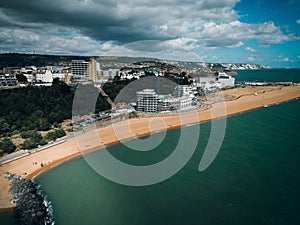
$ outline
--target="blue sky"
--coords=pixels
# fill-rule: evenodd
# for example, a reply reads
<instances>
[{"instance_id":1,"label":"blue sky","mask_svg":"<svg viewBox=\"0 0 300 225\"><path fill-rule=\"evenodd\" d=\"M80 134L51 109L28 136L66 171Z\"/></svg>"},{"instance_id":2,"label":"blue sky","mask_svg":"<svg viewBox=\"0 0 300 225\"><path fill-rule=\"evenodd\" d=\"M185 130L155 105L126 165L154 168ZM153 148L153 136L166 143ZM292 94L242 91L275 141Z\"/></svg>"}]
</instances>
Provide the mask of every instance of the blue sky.
<instances>
[{"instance_id":1,"label":"blue sky","mask_svg":"<svg viewBox=\"0 0 300 225\"><path fill-rule=\"evenodd\" d=\"M300 35L300 1L277 1L279 0L272 1L256 0L258 1L248 0L243 0L234 7L240 16L239 20L244 23L256 24L271 21L277 26L281 28L282 32L286 34L295 34L296 40L275 44L268 46L260 46L260 43L256 39L252 40L244 41L244 45L236 49L229 49L228 53L222 52L221 49L216 50L215 54L222 56L226 59L226 54L231 54L235 55L239 58L244 59L249 62L256 62L254 63L269 65L273 67L295 67L300 68L300 43L299 39ZM255 52L247 51L242 51L246 46L255 50ZM209 53L213 55L213 52Z\"/></svg>"},{"instance_id":2,"label":"blue sky","mask_svg":"<svg viewBox=\"0 0 300 225\"><path fill-rule=\"evenodd\" d=\"M133 0L129 1L117 0L26 0L0 0L0 52L20 52L30 53L35 52L45 54L100 55L139 56L153 57L168 59L208 62L243 63L252 63L277 67L300 68L300 0L157 0L153 2L146 0Z\"/></svg>"}]
</instances>

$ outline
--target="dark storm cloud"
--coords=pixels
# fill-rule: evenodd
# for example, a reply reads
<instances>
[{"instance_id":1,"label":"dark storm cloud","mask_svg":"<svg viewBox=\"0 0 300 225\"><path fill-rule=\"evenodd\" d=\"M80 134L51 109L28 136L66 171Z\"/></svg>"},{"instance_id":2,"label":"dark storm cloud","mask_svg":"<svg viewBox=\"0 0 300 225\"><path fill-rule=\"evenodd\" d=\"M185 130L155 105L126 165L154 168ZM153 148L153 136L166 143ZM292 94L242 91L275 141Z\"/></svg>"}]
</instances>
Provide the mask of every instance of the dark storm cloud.
<instances>
[{"instance_id":1,"label":"dark storm cloud","mask_svg":"<svg viewBox=\"0 0 300 225\"><path fill-rule=\"evenodd\" d=\"M0 6L5 13L6 21L1 20L1 26L10 26L13 19L23 22L18 24L14 23L15 26L23 27L27 25L29 28L31 23L50 24L74 28L79 30L83 34L89 36L97 40L114 40L123 43L147 39L158 39L161 37L151 31L151 23L152 19L147 19L147 11L135 13L134 12L130 13L130 8L121 9L118 4L113 3L113 1L94 1L84 5L84 1L60 1L56 0L50 1L42 1L28 0L30 1L16 0L12 1L4 0L0 2Z\"/></svg>"}]
</instances>

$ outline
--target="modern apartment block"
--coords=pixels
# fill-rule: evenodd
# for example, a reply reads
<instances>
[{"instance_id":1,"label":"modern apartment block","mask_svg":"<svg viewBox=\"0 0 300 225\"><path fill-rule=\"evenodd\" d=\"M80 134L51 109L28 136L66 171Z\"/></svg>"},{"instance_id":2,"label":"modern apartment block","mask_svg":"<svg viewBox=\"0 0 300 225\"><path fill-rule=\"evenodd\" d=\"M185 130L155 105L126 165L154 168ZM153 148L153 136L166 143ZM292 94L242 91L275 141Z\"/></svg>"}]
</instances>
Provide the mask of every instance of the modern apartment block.
<instances>
[{"instance_id":1,"label":"modern apartment block","mask_svg":"<svg viewBox=\"0 0 300 225\"><path fill-rule=\"evenodd\" d=\"M184 96L192 96L193 94L193 88L191 86L187 85L177 85L174 90L174 95L176 98Z\"/></svg>"},{"instance_id":2,"label":"modern apartment block","mask_svg":"<svg viewBox=\"0 0 300 225\"><path fill-rule=\"evenodd\" d=\"M74 81L91 81L95 83L98 81L98 71L100 68L99 63L93 58L88 62L87 62L83 60L72 60L71 67L71 71L73 78Z\"/></svg>"},{"instance_id":3,"label":"modern apartment block","mask_svg":"<svg viewBox=\"0 0 300 225\"><path fill-rule=\"evenodd\" d=\"M145 89L142 91L140 91L136 93L137 95L137 109L138 111L149 112L157 112L159 107L160 102L161 104L161 100L159 97L153 89Z\"/></svg>"},{"instance_id":4,"label":"modern apartment block","mask_svg":"<svg viewBox=\"0 0 300 225\"><path fill-rule=\"evenodd\" d=\"M7 74L3 75L0 75L0 87L13 87L18 85L18 81L15 77L15 76Z\"/></svg>"},{"instance_id":5,"label":"modern apartment block","mask_svg":"<svg viewBox=\"0 0 300 225\"><path fill-rule=\"evenodd\" d=\"M191 95L187 94L182 94L178 97L170 95L159 95L152 89L144 89L143 91L139 91L136 93L137 99L137 111L143 112L154 113L152 112L171 111L179 111L191 108L193 103L193 99ZM177 90L181 88L179 86L179 88Z\"/></svg>"},{"instance_id":6,"label":"modern apartment block","mask_svg":"<svg viewBox=\"0 0 300 225\"><path fill-rule=\"evenodd\" d=\"M89 62L87 62L83 60L72 60L71 65L71 71L73 76L80 76L85 79L87 79L89 76Z\"/></svg>"}]
</instances>

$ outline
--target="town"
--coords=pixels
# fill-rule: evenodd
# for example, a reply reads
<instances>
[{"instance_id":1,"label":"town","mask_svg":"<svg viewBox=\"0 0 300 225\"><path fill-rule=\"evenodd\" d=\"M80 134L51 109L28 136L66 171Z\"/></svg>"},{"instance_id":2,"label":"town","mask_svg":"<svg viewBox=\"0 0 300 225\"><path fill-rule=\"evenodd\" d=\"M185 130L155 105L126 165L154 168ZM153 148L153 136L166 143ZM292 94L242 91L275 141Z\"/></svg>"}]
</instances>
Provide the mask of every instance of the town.
<instances>
[{"instance_id":1,"label":"town","mask_svg":"<svg viewBox=\"0 0 300 225\"><path fill-rule=\"evenodd\" d=\"M96 57L74 58L70 57L59 61L53 61L49 55L49 62L45 59L36 61L36 65L23 65L29 63L25 61L18 66L14 66L9 62L5 67L3 61L0 73L0 88L7 91L16 89L23 90L21 96L27 99L28 104L24 106L23 115L16 120L15 110L20 104L8 106L9 112L4 110L4 117L0 120L1 126L0 135L7 135L0 144L10 147L4 152L5 157L1 158L1 163L6 163L34 152L41 151L66 140L64 136L74 132L83 131L95 122L99 128L127 118L146 117L152 114L169 114L195 110L201 107L206 95L212 93L237 87L250 86L269 86L269 82L252 82L236 83L234 76L238 74L238 70L252 69L269 69L263 66L247 64L222 64L183 62L145 58L115 57ZM99 94L95 110L88 111L84 110L77 114L72 112L72 104L75 92L79 86L95 89ZM127 101L118 99L118 93L131 82L143 81L146 77L146 85L137 84L138 88L133 92L133 98ZM168 93L164 93L159 87L164 80L171 82ZM56 101L56 112L50 111L51 104ZM57 94L53 95L51 89L56 90ZM26 60L31 57L24 56ZM38 103L35 98L40 98ZM286 83L280 85L291 85ZM35 88L33 93L31 88ZM13 91L19 96L18 92Z\"/></svg>"}]
</instances>

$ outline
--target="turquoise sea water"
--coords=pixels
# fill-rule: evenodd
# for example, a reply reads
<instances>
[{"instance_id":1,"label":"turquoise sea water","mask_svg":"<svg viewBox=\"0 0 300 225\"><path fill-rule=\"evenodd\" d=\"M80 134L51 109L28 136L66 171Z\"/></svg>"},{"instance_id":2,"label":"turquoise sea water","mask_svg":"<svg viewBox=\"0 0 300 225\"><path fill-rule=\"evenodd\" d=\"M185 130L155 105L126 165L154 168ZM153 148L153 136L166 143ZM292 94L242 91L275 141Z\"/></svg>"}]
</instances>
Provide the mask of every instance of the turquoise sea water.
<instances>
[{"instance_id":1,"label":"turquoise sea water","mask_svg":"<svg viewBox=\"0 0 300 225\"><path fill-rule=\"evenodd\" d=\"M235 71L239 74L237 76L233 76L236 78L236 81L264 81L273 82L271 81L278 82L284 81L287 82L300 82L300 69L274 69L270 70L241 70Z\"/></svg>"},{"instance_id":2,"label":"turquoise sea water","mask_svg":"<svg viewBox=\"0 0 300 225\"><path fill-rule=\"evenodd\" d=\"M11 211L9 212L4 212L0 213L0 219L1 225L3 224L4 225L15 225L15 222L12 216L12 212Z\"/></svg>"},{"instance_id":3,"label":"turquoise sea water","mask_svg":"<svg viewBox=\"0 0 300 225\"><path fill-rule=\"evenodd\" d=\"M224 224L229 225L252 224L300 224L300 178L299 174L300 168L300 99L286 103L256 110L227 118L227 126L225 138L220 151L215 160L209 168L203 172L198 172L198 166L209 137L211 123L204 123L199 125L201 130L196 151L185 167L178 173L169 179L159 184L143 187L130 187L116 184L103 178L90 168L83 158L79 158L60 165L44 173L37 178L52 202L56 221L58 225L113 225L117 225L190 224ZM167 131L167 136L162 144L152 151L142 153L133 151L120 144L112 146L108 149L113 155L123 161L133 164L143 165L160 161L170 154L174 148L180 135L180 130ZM275 76L277 80L286 77L285 73L270 71L269 77ZM246 70L244 80L252 79ZM299 76L295 73L291 81L297 81Z\"/></svg>"},{"instance_id":4,"label":"turquoise sea water","mask_svg":"<svg viewBox=\"0 0 300 225\"><path fill-rule=\"evenodd\" d=\"M187 165L177 174L171 178L159 184L145 187L129 187L113 183L103 178L93 171L82 158L61 165L41 175L38 179L49 196L53 204L56 220L58 225L102 224L106 225L117 224L145 225L160 224L274 224L300 224L300 175L300 145L299 141L300 133L299 129L300 119L300 100L268 108L261 109L228 118L226 136L221 150L213 164L206 171L199 173L197 168L209 135L210 123L201 124L201 135L197 150ZM155 159L160 160L167 154L180 134L179 130L169 131L164 144L146 156L145 163ZM117 157L132 163L140 159L140 155L128 150L123 145L114 145L109 150Z\"/></svg>"}]
</instances>

